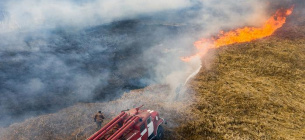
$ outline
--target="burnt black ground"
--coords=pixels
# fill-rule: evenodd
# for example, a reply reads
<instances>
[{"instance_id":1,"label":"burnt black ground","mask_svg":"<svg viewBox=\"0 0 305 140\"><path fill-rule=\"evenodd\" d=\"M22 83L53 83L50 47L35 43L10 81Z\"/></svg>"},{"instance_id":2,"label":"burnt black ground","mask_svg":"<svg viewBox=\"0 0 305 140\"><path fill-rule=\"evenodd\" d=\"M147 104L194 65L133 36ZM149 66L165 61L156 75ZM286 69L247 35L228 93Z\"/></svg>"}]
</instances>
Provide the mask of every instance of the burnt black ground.
<instances>
[{"instance_id":1,"label":"burnt black ground","mask_svg":"<svg viewBox=\"0 0 305 140\"><path fill-rule=\"evenodd\" d=\"M25 50L9 50L0 52L0 93L1 97L0 102L0 126L5 126L28 117L53 112L71 105L78 102L91 102L111 100L116 98L125 91L142 88L154 82L150 80L155 74L151 67L157 63L156 61L143 59L143 53L152 47L164 41L164 35L168 39L175 37L179 32L183 32L184 27L172 26L160 24L146 24L150 22L148 18L141 20L130 20L118 21L104 25L81 30L58 28L52 31L31 33L26 39ZM6 38L2 38L2 45L20 45L18 44L6 44ZM86 82L87 79L92 79L99 76L99 80ZM35 89L36 85L43 84L41 89ZM83 84L88 87L78 88ZM35 50L35 46L39 46L39 50ZM161 49L158 55L162 57ZM80 74L82 78L77 78Z\"/></svg>"}]
</instances>

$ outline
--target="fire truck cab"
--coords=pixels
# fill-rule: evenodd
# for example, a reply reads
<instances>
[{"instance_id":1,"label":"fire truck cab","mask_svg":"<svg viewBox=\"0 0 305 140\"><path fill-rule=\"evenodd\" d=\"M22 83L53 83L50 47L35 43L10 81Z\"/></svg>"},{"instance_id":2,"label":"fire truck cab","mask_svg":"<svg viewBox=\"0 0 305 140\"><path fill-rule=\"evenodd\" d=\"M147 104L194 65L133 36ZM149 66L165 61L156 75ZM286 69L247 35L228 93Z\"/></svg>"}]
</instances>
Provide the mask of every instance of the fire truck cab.
<instances>
[{"instance_id":1,"label":"fire truck cab","mask_svg":"<svg viewBox=\"0 0 305 140\"><path fill-rule=\"evenodd\" d=\"M122 111L120 115L119 115L113 119L102 128L86 140L142 140L149 140L154 139L158 140L162 139L164 134L163 129L161 125L164 121L164 119L160 117L158 112L153 110L140 110L141 106L137 108L135 108L130 110Z\"/></svg>"}]
</instances>

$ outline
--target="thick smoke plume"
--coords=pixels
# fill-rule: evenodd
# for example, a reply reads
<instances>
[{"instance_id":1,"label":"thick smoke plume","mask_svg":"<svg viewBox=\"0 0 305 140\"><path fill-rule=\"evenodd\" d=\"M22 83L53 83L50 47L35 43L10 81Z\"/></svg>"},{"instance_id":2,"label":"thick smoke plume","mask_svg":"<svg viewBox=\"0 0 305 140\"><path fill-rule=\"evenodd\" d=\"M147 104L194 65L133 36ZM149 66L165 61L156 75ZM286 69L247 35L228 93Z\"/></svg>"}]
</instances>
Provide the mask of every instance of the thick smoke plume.
<instances>
[{"instance_id":1,"label":"thick smoke plume","mask_svg":"<svg viewBox=\"0 0 305 140\"><path fill-rule=\"evenodd\" d=\"M201 65L200 59L190 63L184 63L179 59L194 52L192 43L200 38L212 35L220 31L247 25L258 26L268 18L268 9L271 2L267 2L260 0L252 0L248 1L240 0L236 1L210 0L141 0L60 0L25 0L21 1L13 0L0 1L0 96L0 126L4 126L16 121L33 116L54 111L78 102L85 102L102 101L115 98L124 91L136 88L141 88L151 84L161 83L171 85L173 93L168 96L174 95L177 87L184 84Z\"/></svg>"}]
</instances>

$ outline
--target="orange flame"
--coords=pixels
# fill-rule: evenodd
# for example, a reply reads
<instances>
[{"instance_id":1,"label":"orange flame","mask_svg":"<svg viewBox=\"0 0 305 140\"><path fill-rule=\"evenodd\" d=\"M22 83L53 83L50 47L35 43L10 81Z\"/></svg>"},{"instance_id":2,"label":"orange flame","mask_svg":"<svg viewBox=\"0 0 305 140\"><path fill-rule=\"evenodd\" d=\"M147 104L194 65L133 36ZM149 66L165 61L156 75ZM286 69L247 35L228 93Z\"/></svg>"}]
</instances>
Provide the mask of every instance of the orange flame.
<instances>
[{"instance_id":1,"label":"orange flame","mask_svg":"<svg viewBox=\"0 0 305 140\"><path fill-rule=\"evenodd\" d=\"M286 22L286 17L293 13L293 6L292 8L284 10L282 9L277 11L272 17L267 20L263 26L259 28L253 27L246 27L234 30L234 31L225 32L221 31L217 38L206 39L204 38L200 40L195 42L194 45L199 51L198 53L192 56L182 58L182 60L187 62L194 58L195 57L201 57L205 55L211 47L212 48L217 48L228 45L237 43L248 42L257 39L266 37L271 35Z\"/></svg>"}]
</instances>

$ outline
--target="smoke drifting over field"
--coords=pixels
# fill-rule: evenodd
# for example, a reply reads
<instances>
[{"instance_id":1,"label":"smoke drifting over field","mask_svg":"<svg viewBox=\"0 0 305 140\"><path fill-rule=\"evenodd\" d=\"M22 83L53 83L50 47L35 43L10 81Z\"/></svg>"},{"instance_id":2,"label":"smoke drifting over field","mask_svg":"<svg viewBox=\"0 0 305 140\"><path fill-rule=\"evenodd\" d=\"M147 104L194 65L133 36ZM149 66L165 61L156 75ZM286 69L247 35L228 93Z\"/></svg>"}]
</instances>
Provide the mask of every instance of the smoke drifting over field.
<instances>
[{"instance_id":1,"label":"smoke drifting over field","mask_svg":"<svg viewBox=\"0 0 305 140\"><path fill-rule=\"evenodd\" d=\"M201 65L199 60L188 64L181 61L181 57L192 53L192 43L199 38L215 34L221 29L228 29L246 25L255 26L261 24L268 16L268 3L260 0L243 1L202 0L155 0L151 1L131 0L92 0L88 1L82 0L47 0L43 1L37 0L30 0L14 1L1 1L0 28L0 119L0 126L7 125L17 120L56 110L78 102L102 101L116 97L126 90L143 87L150 84L159 83L172 85L173 91L179 84L184 83L187 77Z\"/></svg>"}]
</instances>

